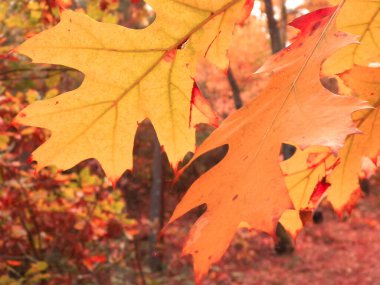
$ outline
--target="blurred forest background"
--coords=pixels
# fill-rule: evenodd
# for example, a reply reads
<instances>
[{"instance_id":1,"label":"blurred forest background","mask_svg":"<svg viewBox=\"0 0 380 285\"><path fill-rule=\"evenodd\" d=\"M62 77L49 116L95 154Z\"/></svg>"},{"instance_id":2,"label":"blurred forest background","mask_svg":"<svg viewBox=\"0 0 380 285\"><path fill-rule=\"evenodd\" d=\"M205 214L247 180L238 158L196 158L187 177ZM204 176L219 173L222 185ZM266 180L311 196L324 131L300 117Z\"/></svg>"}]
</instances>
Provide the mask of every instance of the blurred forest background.
<instances>
[{"instance_id":1,"label":"blurred forest background","mask_svg":"<svg viewBox=\"0 0 380 285\"><path fill-rule=\"evenodd\" d=\"M37 171L30 153L49 137L49 132L38 128L17 125L12 121L16 114L29 103L54 96L78 87L84 76L76 71L65 67L30 63L26 58L10 51L26 39L58 23L60 9L72 9L86 13L94 19L138 29L148 26L155 18L154 8L138 0L2 0L0 6L0 285L43 284L100 284L104 285L133 284L145 285L162 284L193 284L191 258L181 256L181 248L190 225L205 209L200 207L170 227L164 235L158 236L159 231L167 221L175 206L195 178L219 161L227 151L221 147L193 164L176 185L172 185L174 174L148 120L140 123L135 139L133 170L126 171L115 187L107 179L96 161L88 160L67 171L61 172L52 167ZM298 240L296 253L276 256L273 239L253 231L241 230L222 262L214 266L203 284L380 284L380 271L376 270L380 253L379 237L380 223L380 196L375 192L378 178L377 174L371 181L371 194L361 201L352 215L339 220L327 206L322 206L323 216L314 220L323 224L308 225ZM253 74L270 55L286 46L297 32L286 24L296 17L331 4L326 0L256 0L252 14L244 24L236 27L232 44L229 50L230 66L227 70L220 70L205 62L201 64L196 80L199 88L222 120L260 92L266 79ZM197 128L197 143L203 141L214 129L210 126L200 124ZM180 167L192 156L188 153Z\"/></svg>"}]
</instances>

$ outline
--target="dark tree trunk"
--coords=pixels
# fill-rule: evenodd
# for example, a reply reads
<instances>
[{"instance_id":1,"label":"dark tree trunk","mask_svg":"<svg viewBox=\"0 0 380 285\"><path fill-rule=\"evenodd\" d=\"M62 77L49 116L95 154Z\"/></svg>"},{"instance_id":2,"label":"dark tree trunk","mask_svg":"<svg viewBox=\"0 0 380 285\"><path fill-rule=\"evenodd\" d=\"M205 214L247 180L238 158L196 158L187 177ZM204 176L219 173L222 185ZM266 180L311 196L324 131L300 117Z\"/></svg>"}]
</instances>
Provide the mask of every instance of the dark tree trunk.
<instances>
[{"instance_id":1,"label":"dark tree trunk","mask_svg":"<svg viewBox=\"0 0 380 285\"><path fill-rule=\"evenodd\" d=\"M237 109L241 108L243 104L242 101L240 94L240 89L233 74L231 67L229 67L227 72L227 76L232 90L235 107Z\"/></svg>"},{"instance_id":2,"label":"dark tree trunk","mask_svg":"<svg viewBox=\"0 0 380 285\"><path fill-rule=\"evenodd\" d=\"M287 21L288 21L286 4L286 0L282 0L281 3L281 25L280 30L282 47L284 47L286 46L287 38Z\"/></svg>"},{"instance_id":3,"label":"dark tree trunk","mask_svg":"<svg viewBox=\"0 0 380 285\"><path fill-rule=\"evenodd\" d=\"M268 28L270 33L271 43L272 53L275 53L279 51L284 47L284 43L282 43L280 30L274 17L274 14L272 0L265 0L265 9L267 17Z\"/></svg>"},{"instance_id":4,"label":"dark tree trunk","mask_svg":"<svg viewBox=\"0 0 380 285\"><path fill-rule=\"evenodd\" d=\"M152 227L149 239L149 245L150 259L149 264L152 271L160 271L162 268L162 262L161 258L162 256L159 251L158 238L158 234L162 226L162 211L163 179L162 155L161 148L160 144L156 135L154 135L153 143L154 145L153 157L152 170L152 187L150 193L150 211L149 215Z\"/></svg>"}]
</instances>

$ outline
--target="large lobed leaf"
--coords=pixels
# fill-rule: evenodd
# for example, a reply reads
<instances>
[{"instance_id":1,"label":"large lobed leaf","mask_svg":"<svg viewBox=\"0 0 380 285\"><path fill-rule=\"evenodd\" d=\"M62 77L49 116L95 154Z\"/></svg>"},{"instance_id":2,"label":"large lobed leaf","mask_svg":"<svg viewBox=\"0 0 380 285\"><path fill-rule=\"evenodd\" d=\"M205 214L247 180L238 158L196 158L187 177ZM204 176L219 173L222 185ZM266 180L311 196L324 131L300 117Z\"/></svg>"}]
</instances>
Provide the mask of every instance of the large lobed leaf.
<instances>
[{"instance_id":1,"label":"large lobed leaf","mask_svg":"<svg viewBox=\"0 0 380 285\"><path fill-rule=\"evenodd\" d=\"M354 37L336 30L336 17L341 7L319 10L294 21L292 25L301 31L292 45L270 58L260 71L271 73L271 78L265 90L250 103L226 119L222 124L198 149L193 160L212 149L225 144L229 146L228 153L222 161L195 181L175 210L170 222L174 221L191 209L203 203L207 203L207 210L197 221L192 228L184 248L184 254L192 254L194 261L194 270L198 281L206 274L211 264L219 260L229 245L238 227L243 225L272 234L281 215L285 210L293 208L279 164L279 152L281 143L287 142L302 148L312 145L326 146L336 151L341 147L347 135L357 132L351 119L351 112L366 107L364 103L352 97L344 97L332 94L323 87L319 79L321 65L324 60L338 49L356 41Z\"/></svg>"},{"instance_id":2,"label":"large lobed leaf","mask_svg":"<svg viewBox=\"0 0 380 285\"><path fill-rule=\"evenodd\" d=\"M157 15L153 24L143 30L133 30L111 24L100 23L79 12L64 11L58 25L31 38L16 49L18 51L32 58L34 62L66 65L79 70L85 74L83 84L77 89L54 98L34 103L21 112L17 118L20 123L49 129L52 133L51 138L33 153L40 167L53 164L62 169L67 169L88 158L97 158L109 178L116 179L128 168L132 168L132 155L133 141L137 124L146 118L150 119L154 126L160 141L164 146L171 162L177 162L188 151L193 149L195 144L194 130L190 128L190 116L192 125L202 122L216 121L212 111L203 100L191 100L194 70L200 58L206 58L213 63L225 68L227 64L226 52L235 23L241 20L242 10L252 8L252 0L215 0L205 1L183 0L149 0ZM199 103L195 106L191 107L191 101Z\"/></svg>"}]
</instances>

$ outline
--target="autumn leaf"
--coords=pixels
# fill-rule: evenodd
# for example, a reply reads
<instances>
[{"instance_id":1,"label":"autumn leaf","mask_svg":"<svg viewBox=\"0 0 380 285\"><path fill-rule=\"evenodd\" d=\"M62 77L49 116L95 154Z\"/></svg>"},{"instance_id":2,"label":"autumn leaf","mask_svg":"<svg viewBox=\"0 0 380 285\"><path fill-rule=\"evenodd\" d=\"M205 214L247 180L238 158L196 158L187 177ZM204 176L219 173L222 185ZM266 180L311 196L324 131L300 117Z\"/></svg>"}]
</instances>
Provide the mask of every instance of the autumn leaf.
<instances>
[{"instance_id":1,"label":"autumn leaf","mask_svg":"<svg viewBox=\"0 0 380 285\"><path fill-rule=\"evenodd\" d=\"M291 25L301 30L299 34L292 45L270 58L261 69L262 72L270 72L271 78L265 90L250 103L227 118L222 124L197 150L193 160L216 147L228 144L229 150L222 161L195 181L175 210L171 218L170 223L200 204L207 203L207 211L200 217L192 228L182 253L193 255L196 278L198 282L207 272L211 264L219 260L228 247L237 229L242 223L247 224L252 228L272 234L281 215L285 210L293 208L279 164L279 151L282 142L298 146L303 149L311 145L327 146L336 151L342 146L346 135L357 132L350 115L353 111L364 108L365 104L354 98L335 95L325 89L321 84L319 77L322 62L339 48L354 42L356 38L336 30L335 20L340 8L327 8L306 15L294 21Z\"/></svg>"},{"instance_id":2,"label":"autumn leaf","mask_svg":"<svg viewBox=\"0 0 380 285\"><path fill-rule=\"evenodd\" d=\"M33 153L33 158L38 161L39 168L52 164L62 169L67 169L88 158L97 158L109 178L116 179L128 168L132 168L132 154L133 142L137 124L146 118L150 119L154 126L161 144L163 144L171 162L178 162L186 152L194 148L195 142L194 130L189 127L191 101L203 104L192 106L191 125L203 122L215 122L215 117L204 100L192 100L193 76L199 59L205 58L222 68L226 68L227 64L226 52L235 22L241 22L241 12L252 7L252 1L230 0L195 1L191 0L152 0L148 2L155 8L157 16L153 24L142 30L134 30L111 24L100 23L79 12L64 11L58 25L33 37L18 47L17 51L32 58L34 62L66 65L85 73L84 81L79 88L51 99L33 103L21 112L16 119L20 123L49 129L52 134L49 140Z\"/></svg>"},{"instance_id":3,"label":"autumn leaf","mask_svg":"<svg viewBox=\"0 0 380 285\"><path fill-rule=\"evenodd\" d=\"M360 135L353 135L348 138L344 147L339 152L340 163L332 173L328 180L332 185L328 190L328 194L327 198L331 203L336 211L341 214L345 210L351 208L355 201L359 190L359 178L363 155L375 159L380 149L380 116L379 112L380 96L380 68L372 68L360 66L356 66L341 75L342 79L353 91L358 97L368 101L374 108L370 110L356 112L354 118L356 120L358 128L364 133Z\"/></svg>"},{"instance_id":4,"label":"autumn leaf","mask_svg":"<svg viewBox=\"0 0 380 285\"><path fill-rule=\"evenodd\" d=\"M13 267L20 266L22 265L22 262L15 260L7 260L6 263L10 266L15 266Z\"/></svg>"},{"instance_id":5,"label":"autumn leaf","mask_svg":"<svg viewBox=\"0 0 380 285\"><path fill-rule=\"evenodd\" d=\"M338 159L332 154L330 149L326 147L313 146L305 149L306 150L297 149L295 153L291 158L281 162L280 166L285 177L285 182L292 202L294 206L294 210L286 210L282 215L279 221L288 232L294 237L299 233L303 226L303 222L300 216L300 212L304 211L311 212L318 206L322 198L325 197L326 191L329 185L323 181L331 172L335 168L338 163Z\"/></svg>"},{"instance_id":6,"label":"autumn leaf","mask_svg":"<svg viewBox=\"0 0 380 285\"><path fill-rule=\"evenodd\" d=\"M349 33L359 35L359 39L360 45L350 45L339 51L327 60L323 66L323 72L328 75L341 73L349 69L355 65L367 66L370 62L376 62L380 61L380 32L379 28L380 22L380 0L346 0L337 19L337 25L339 30Z\"/></svg>"},{"instance_id":7,"label":"autumn leaf","mask_svg":"<svg viewBox=\"0 0 380 285\"><path fill-rule=\"evenodd\" d=\"M285 176L285 182L289 191L289 194L296 209L303 209L314 208L309 204L312 203L310 199L313 193L313 190L317 184L322 178L327 176L329 171L333 169L337 163L337 159L332 154L329 148L325 147L313 146L304 150L298 149L294 155L289 159L284 161L280 164L282 171Z\"/></svg>"}]
</instances>

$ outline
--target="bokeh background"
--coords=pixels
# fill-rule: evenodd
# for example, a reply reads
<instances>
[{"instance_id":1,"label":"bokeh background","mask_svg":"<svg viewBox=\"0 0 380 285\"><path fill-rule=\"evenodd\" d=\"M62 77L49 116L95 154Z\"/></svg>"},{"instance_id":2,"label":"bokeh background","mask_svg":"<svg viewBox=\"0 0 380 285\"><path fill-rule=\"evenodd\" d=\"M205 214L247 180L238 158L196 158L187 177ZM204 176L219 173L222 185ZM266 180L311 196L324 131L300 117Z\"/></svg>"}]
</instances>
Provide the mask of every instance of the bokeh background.
<instances>
[{"instance_id":1,"label":"bokeh background","mask_svg":"<svg viewBox=\"0 0 380 285\"><path fill-rule=\"evenodd\" d=\"M227 149L217 149L192 165L179 181L173 186L174 173L156 137L154 130L148 119L139 125L135 139L133 170L126 171L115 187L107 179L98 163L93 160L84 161L72 169L60 173L53 166L37 171L30 153L49 137L49 131L15 124L12 120L20 110L32 102L55 96L78 87L84 77L81 73L63 66L33 64L26 58L12 51L18 44L59 22L59 14L62 9L71 9L83 12L97 20L121 25L135 29L143 29L155 20L154 8L139 0L2 0L0 4L0 285L42 284L53 285L89 284L114 285L193 284L191 257L181 257L181 248L192 222L204 211L204 206L199 207L171 226L162 237L158 234L189 185L199 176L222 158ZM252 231L242 230L236 236L233 243L221 262L213 266L203 284L380 284L380 272L378 264L380 253L380 195L378 191L379 174L375 174L369 181L363 198L350 216L337 217L328 205L322 204L319 216L300 235L295 245L289 240L289 250L275 251L275 242L271 237ZM196 79L198 85L215 110L221 121L258 94L266 83L266 79L254 73L271 54L286 46L297 32L286 24L296 17L331 4L326 0L256 0L251 16L241 25L235 27L233 42L228 52L230 67L226 70L220 70L205 61L200 65ZM214 129L210 126L200 124L197 128L197 144L201 143ZM184 164L192 157L190 151L179 166Z\"/></svg>"}]
</instances>

